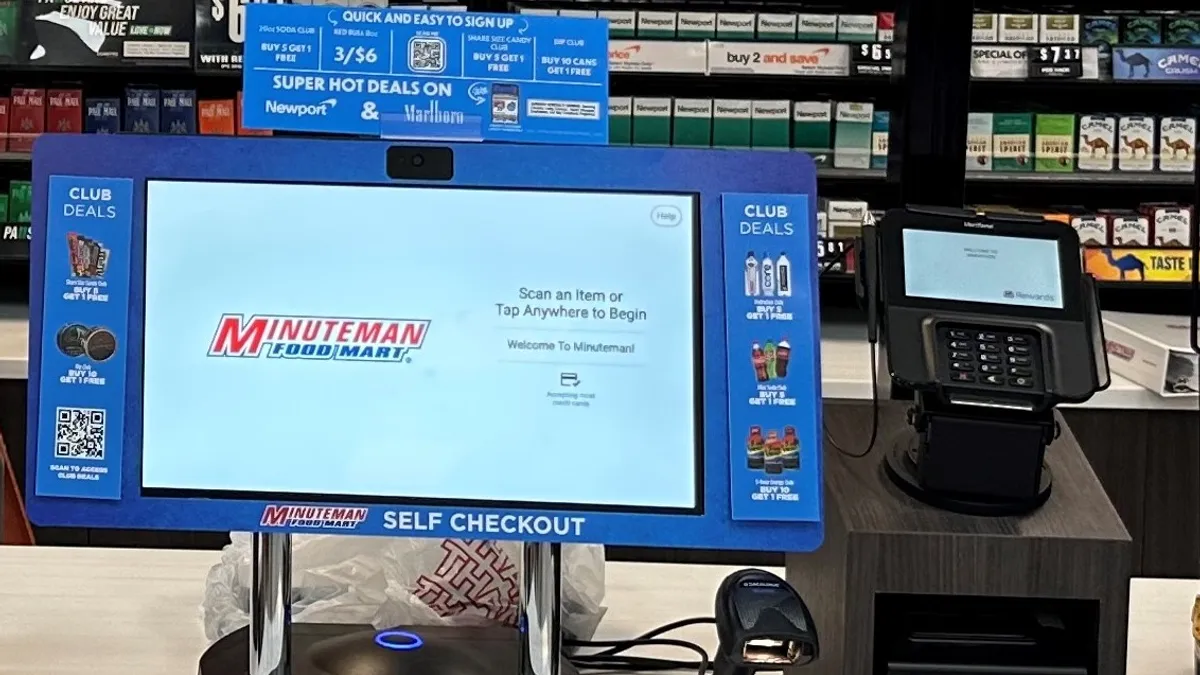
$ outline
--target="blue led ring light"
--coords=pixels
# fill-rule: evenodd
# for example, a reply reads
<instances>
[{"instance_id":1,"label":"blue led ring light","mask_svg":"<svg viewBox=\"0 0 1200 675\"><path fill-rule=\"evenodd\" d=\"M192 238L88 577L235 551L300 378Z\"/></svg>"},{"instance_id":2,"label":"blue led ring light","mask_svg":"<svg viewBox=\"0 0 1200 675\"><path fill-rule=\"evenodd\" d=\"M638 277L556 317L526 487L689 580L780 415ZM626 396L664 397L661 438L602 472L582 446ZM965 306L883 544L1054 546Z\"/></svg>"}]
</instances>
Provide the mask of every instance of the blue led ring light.
<instances>
[{"instance_id":1,"label":"blue led ring light","mask_svg":"<svg viewBox=\"0 0 1200 675\"><path fill-rule=\"evenodd\" d=\"M424 645L422 638L416 634L411 632L398 630L383 630L376 634L374 640L377 645L386 649L398 651L410 651L418 649Z\"/></svg>"}]
</instances>

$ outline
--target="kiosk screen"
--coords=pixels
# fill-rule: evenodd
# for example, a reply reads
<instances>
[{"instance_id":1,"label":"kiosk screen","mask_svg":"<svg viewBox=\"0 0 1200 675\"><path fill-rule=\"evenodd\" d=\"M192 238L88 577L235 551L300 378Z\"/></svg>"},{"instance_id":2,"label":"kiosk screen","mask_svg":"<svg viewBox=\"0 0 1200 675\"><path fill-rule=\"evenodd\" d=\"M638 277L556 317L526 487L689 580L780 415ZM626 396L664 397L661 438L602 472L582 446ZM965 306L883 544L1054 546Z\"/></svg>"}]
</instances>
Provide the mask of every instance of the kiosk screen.
<instances>
[{"instance_id":1,"label":"kiosk screen","mask_svg":"<svg viewBox=\"0 0 1200 675\"><path fill-rule=\"evenodd\" d=\"M695 195L150 180L146 200L143 433L143 490L159 493L211 492L313 496L342 502L365 497L437 502L588 506L614 509L700 511L698 232Z\"/></svg>"},{"instance_id":2,"label":"kiosk screen","mask_svg":"<svg viewBox=\"0 0 1200 675\"><path fill-rule=\"evenodd\" d=\"M905 294L910 297L1056 309L1064 308L1060 251L1057 240L905 228L902 240Z\"/></svg>"}]
</instances>

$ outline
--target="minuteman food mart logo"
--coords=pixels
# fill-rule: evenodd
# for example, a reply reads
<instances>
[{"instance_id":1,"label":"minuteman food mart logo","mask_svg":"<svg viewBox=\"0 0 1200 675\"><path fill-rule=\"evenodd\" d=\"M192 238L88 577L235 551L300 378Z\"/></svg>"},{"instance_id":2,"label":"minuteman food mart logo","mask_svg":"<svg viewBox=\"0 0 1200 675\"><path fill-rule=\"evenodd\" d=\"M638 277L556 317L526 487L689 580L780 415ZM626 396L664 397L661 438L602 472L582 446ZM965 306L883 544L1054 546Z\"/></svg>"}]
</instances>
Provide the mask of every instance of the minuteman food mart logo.
<instances>
[{"instance_id":1,"label":"minuteman food mart logo","mask_svg":"<svg viewBox=\"0 0 1200 675\"><path fill-rule=\"evenodd\" d=\"M259 526L277 528L330 529L355 529L367 519L369 512L368 508L295 505L267 505L262 514Z\"/></svg>"},{"instance_id":2,"label":"minuteman food mart logo","mask_svg":"<svg viewBox=\"0 0 1200 675\"><path fill-rule=\"evenodd\" d=\"M392 362L411 363L411 353L422 348L431 320L262 315L224 314L218 321L207 355L213 358L260 358Z\"/></svg>"}]
</instances>

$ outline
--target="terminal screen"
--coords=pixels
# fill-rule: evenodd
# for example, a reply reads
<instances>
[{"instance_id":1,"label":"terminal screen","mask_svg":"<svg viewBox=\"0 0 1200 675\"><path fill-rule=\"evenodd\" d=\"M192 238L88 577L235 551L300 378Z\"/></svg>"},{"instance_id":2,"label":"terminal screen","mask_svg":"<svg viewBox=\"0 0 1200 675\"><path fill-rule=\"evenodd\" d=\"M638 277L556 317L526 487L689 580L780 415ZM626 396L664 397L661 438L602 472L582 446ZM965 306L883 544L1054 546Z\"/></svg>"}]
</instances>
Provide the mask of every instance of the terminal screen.
<instances>
[{"instance_id":1,"label":"terminal screen","mask_svg":"<svg viewBox=\"0 0 1200 675\"><path fill-rule=\"evenodd\" d=\"M915 229L905 229L902 234L905 294L910 297L1056 309L1064 308L1059 247L1056 240Z\"/></svg>"},{"instance_id":2,"label":"terminal screen","mask_svg":"<svg viewBox=\"0 0 1200 675\"><path fill-rule=\"evenodd\" d=\"M701 511L698 228L695 195L152 180L147 182L142 430L142 489L161 493L227 493L395 500L636 511Z\"/></svg>"}]
</instances>

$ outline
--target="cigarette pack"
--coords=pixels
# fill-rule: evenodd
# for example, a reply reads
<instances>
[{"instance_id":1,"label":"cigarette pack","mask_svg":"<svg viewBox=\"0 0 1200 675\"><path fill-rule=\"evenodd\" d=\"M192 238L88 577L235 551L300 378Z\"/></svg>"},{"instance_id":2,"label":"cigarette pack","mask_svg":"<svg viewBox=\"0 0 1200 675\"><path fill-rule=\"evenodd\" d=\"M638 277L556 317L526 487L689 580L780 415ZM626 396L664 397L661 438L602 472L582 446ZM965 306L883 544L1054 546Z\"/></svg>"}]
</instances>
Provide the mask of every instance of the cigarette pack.
<instances>
[{"instance_id":1,"label":"cigarette pack","mask_svg":"<svg viewBox=\"0 0 1200 675\"><path fill-rule=\"evenodd\" d=\"M893 12L879 12L877 15L877 40L882 43L888 43L893 42L894 36L895 16Z\"/></svg>"},{"instance_id":2,"label":"cigarette pack","mask_svg":"<svg viewBox=\"0 0 1200 675\"><path fill-rule=\"evenodd\" d=\"M718 99L714 101L713 126L713 147L735 147L746 148L750 147L751 133L751 100L742 100Z\"/></svg>"},{"instance_id":3,"label":"cigarette pack","mask_svg":"<svg viewBox=\"0 0 1200 675\"><path fill-rule=\"evenodd\" d=\"M712 39L716 37L717 14L712 12L680 11L678 15L678 38L695 40Z\"/></svg>"},{"instance_id":4,"label":"cigarette pack","mask_svg":"<svg viewBox=\"0 0 1200 675\"><path fill-rule=\"evenodd\" d=\"M609 145L630 145L632 141L632 99L628 97L609 97Z\"/></svg>"},{"instance_id":5,"label":"cigarette pack","mask_svg":"<svg viewBox=\"0 0 1200 675\"><path fill-rule=\"evenodd\" d=\"M731 12L721 12L717 14L716 33L718 39L734 41L741 40L755 40L756 17L755 13Z\"/></svg>"},{"instance_id":6,"label":"cigarette pack","mask_svg":"<svg viewBox=\"0 0 1200 675\"><path fill-rule=\"evenodd\" d=\"M125 133L153 134L159 132L160 112L160 92L157 88L137 87L126 88L126 97L124 121L124 129Z\"/></svg>"},{"instance_id":7,"label":"cigarette pack","mask_svg":"<svg viewBox=\"0 0 1200 675\"><path fill-rule=\"evenodd\" d=\"M6 97L0 97L0 152L8 151L8 123L10 99ZM6 211L0 211L0 215L6 214Z\"/></svg>"},{"instance_id":8,"label":"cigarette pack","mask_svg":"<svg viewBox=\"0 0 1200 675\"><path fill-rule=\"evenodd\" d=\"M834 166L840 168L868 169L871 163L872 127L874 115L874 104L867 102L838 102L835 109Z\"/></svg>"},{"instance_id":9,"label":"cigarette pack","mask_svg":"<svg viewBox=\"0 0 1200 675\"><path fill-rule=\"evenodd\" d=\"M117 133L121 132L120 99L116 98L95 98L85 100L86 115L85 120L85 133Z\"/></svg>"},{"instance_id":10,"label":"cigarette pack","mask_svg":"<svg viewBox=\"0 0 1200 675\"><path fill-rule=\"evenodd\" d=\"M786 42L795 41L797 37L797 14L769 13L764 13L757 14L757 39L761 41L767 41Z\"/></svg>"},{"instance_id":11,"label":"cigarette pack","mask_svg":"<svg viewBox=\"0 0 1200 675\"><path fill-rule=\"evenodd\" d=\"M9 108L9 150L15 152L31 152L34 140L45 130L45 89L14 88L11 93L11 100Z\"/></svg>"},{"instance_id":12,"label":"cigarette pack","mask_svg":"<svg viewBox=\"0 0 1200 675\"><path fill-rule=\"evenodd\" d=\"M164 134L196 134L196 96L194 90L163 90L160 120L160 128Z\"/></svg>"},{"instance_id":13,"label":"cigarette pack","mask_svg":"<svg viewBox=\"0 0 1200 675\"><path fill-rule=\"evenodd\" d=\"M9 208L8 223L31 223L32 201L32 182L23 180L11 180L9 186Z\"/></svg>"},{"instance_id":14,"label":"cigarette pack","mask_svg":"<svg viewBox=\"0 0 1200 675\"><path fill-rule=\"evenodd\" d=\"M712 143L712 123L713 103L712 99L674 99L672 145L688 147L710 147Z\"/></svg>"},{"instance_id":15,"label":"cigarette pack","mask_svg":"<svg viewBox=\"0 0 1200 675\"><path fill-rule=\"evenodd\" d=\"M271 130L249 128L242 126L243 112L243 93L239 91L236 100L236 110L235 125L237 135L246 136L270 136L274 134Z\"/></svg>"},{"instance_id":16,"label":"cigarette pack","mask_svg":"<svg viewBox=\"0 0 1200 675\"><path fill-rule=\"evenodd\" d=\"M889 146L889 135L890 113L886 111L876 111L873 118L872 131L871 169L886 169L888 160Z\"/></svg>"},{"instance_id":17,"label":"cigarette pack","mask_svg":"<svg viewBox=\"0 0 1200 675\"><path fill-rule=\"evenodd\" d=\"M837 22L837 41L842 42L875 42L877 38L877 16L873 14L839 14Z\"/></svg>"},{"instance_id":18,"label":"cigarette pack","mask_svg":"<svg viewBox=\"0 0 1200 675\"><path fill-rule=\"evenodd\" d=\"M649 38L672 39L676 37L678 16L675 11L638 11L637 16L637 36L641 38Z\"/></svg>"},{"instance_id":19,"label":"cigarette pack","mask_svg":"<svg viewBox=\"0 0 1200 675\"><path fill-rule=\"evenodd\" d=\"M199 100L198 105L198 124L200 135L235 135L234 115L235 111L235 100Z\"/></svg>"},{"instance_id":20,"label":"cigarette pack","mask_svg":"<svg viewBox=\"0 0 1200 675\"><path fill-rule=\"evenodd\" d=\"M671 109L672 101L668 98L650 98L634 97L633 102L633 123L632 136L634 145L669 145L671 137Z\"/></svg>"},{"instance_id":21,"label":"cigarette pack","mask_svg":"<svg viewBox=\"0 0 1200 675\"><path fill-rule=\"evenodd\" d=\"M966 171L992 171L993 137L993 113L969 113L967 129L967 146Z\"/></svg>"},{"instance_id":22,"label":"cigarette pack","mask_svg":"<svg viewBox=\"0 0 1200 675\"><path fill-rule=\"evenodd\" d=\"M826 166L831 163L834 102L830 101L798 101L793 104L792 123L792 145L795 149L807 152L818 166Z\"/></svg>"},{"instance_id":23,"label":"cigarette pack","mask_svg":"<svg viewBox=\"0 0 1200 675\"><path fill-rule=\"evenodd\" d=\"M636 12L631 10L613 10L606 9L598 11L598 17L609 20L609 34L610 38L630 38L634 37L636 30Z\"/></svg>"},{"instance_id":24,"label":"cigarette pack","mask_svg":"<svg viewBox=\"0 0 1200 675\"><path fill-rule=\"evenodd\" d=\"M813 42L833 41L837 38L838 24L838 14L818 14L802 13L797 15L797 38L802 41Z\"/></svg>"},{"instance_id":25,"label":"cigarette pack","mask_svg":"<svg viewBox=\"0 0 1200 675\"><path fill-rule=\"evenodd\" d=\"M997 14L991 13L976 13L973 17L972 40L973 44L990 44L997 43L999 34L998 29L999 22Z\"/></svg>"},{"instance_id":26,"label":"cigarette pack","mask_svg":"<svg viewBox=\"0 0 1200 675\"><path fill-rule=\"evenodd\" d=\"M789 101L753 101L751 113L751 147L758 148L785 149L790 146L791 105Z\"/></svg>"},{"instance_id":27,"label":"cigarette pack","mask_svg":"<svg viewBox=\"0 0 1200 675\"><path fill-rule=\"evenodd\" d=\"M54 133L81 133L83 129L82 118L82 91L73 90L48 90L47 95L48 102L47 113L47 132Z\"/></svg>"}]
</instances>

